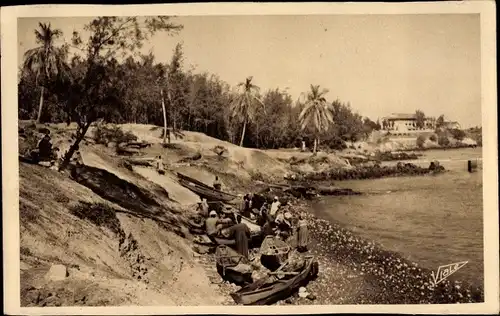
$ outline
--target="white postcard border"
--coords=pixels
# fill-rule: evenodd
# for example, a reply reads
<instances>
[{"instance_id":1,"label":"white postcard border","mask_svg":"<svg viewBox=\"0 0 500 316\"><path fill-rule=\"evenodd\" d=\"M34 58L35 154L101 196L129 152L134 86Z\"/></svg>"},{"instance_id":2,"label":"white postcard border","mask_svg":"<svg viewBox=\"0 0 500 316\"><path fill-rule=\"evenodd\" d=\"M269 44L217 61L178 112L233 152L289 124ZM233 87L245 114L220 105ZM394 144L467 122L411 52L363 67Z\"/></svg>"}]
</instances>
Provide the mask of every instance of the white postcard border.
<instances>
[{"instance_id":1,"label":"white postcard border","mask_svg":"<svg viewBox=\"0 0 500 316\"><path fill-rule=\"evenodd\" d=\"M498 207L497 124L495 6L494 1L466 1L462 2L408 3L245 3L158 4L154 5L105 6L83 5L54 5L5 7L1 7L2 73L2 167L4 260L4 314L50 315L90 314L94 315L173 314L296 314L360 312L371 313L380 313L384 312L417 314L424 313L499 313ZM446 305L350 305L231 307L226 306L210 307L135 307L52 307L34 308L20 307L19 238L19 197L18 160L14 153L18 150L17 131L17 46L17 17L121 15L137 15L138 11L143 15L248 15L375 14L481 14L481 55L483 155L484 246L485 303Z\"/></svg>"}]
</instances>

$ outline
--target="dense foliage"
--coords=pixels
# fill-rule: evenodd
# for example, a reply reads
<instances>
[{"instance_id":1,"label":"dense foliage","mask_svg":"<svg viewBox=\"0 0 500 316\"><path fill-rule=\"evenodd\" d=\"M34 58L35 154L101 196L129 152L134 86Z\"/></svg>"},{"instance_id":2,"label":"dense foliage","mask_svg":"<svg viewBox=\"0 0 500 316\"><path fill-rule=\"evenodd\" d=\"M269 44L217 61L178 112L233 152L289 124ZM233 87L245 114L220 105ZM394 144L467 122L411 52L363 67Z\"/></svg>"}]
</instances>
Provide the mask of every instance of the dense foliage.
<instances>
[{"instance_id":1,"label":"dense foliage","mask_svg":"<svg viewBox=\"0 0 500 316\"><path fill-rule=\"evenodd\" d=\"M345 141L357 141L366 139L372 131L381 129L380 123L363 117L354 111L349 104L339 100L329 101L325 94L327 90L319 90L319 86L304 87L306 100L295 100L285 91L276 88L262 91L253 77L243 78L238 87L232 87L214 74L197 72L186 68L182 44L176 46L168 63L157 62L154 54L139 54L142 43L156 32L161 31L174 34L182 30L182 26L171 23L168 17L159 17L142 19L131 17L99 17L91 21L85 28L91 37L84 41L76 31L71 42L57 47L52 40L48 44L57 60L45 68L44 63L55 59L33 59L35 50L26 55L25 66L21 69L18 83L19 119L37 119L39 112L41 122L76 122L79 126L77 138L82 138L91 124L99 120L115 123L135 123L161 126L166 125L168 131L185 130L202 132L214 137L247 147L266 148L300 147L303 140L310 149L316 144L321 148L341 149L346 147ZM46 33L54 37L61 37L61 31L44 24L42 29L35 32L37 38ZM69 46L77 48L76 53L67 51ZM43 111L39 111L41 100L43 95ZM419 110L419 122L425 117Z\"/></svg>"}]
</instances>

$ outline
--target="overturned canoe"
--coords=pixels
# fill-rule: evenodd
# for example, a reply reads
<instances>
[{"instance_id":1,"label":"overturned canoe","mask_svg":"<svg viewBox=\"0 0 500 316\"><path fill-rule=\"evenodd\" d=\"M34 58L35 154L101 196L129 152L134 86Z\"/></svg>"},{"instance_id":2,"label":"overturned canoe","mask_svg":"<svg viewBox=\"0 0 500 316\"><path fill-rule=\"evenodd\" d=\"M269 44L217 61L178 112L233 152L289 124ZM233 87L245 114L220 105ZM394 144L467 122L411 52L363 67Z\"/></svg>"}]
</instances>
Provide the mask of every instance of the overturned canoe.
<instances>
[{"instance_id":1,"label":"overturned canoe","mask_svg":"<svg viewBox=\"0 0 500 316\"><path fill-rule=\"evenodd\" d=\"M181 179L197 184L197 185L211 189L215 189L213 187L203 182L188 176L179 172L177 172L177 175L179 179Z\"/></svg>"},{"instance_id":2,"label":"overturned canoe","mask_svg":"<svg viewBox=\"0 0 500 316\"><path fill-rule=\"evenodd\" d=\"M261 258L260 256L261 264L265 267L272 271L276 270L288 259L288 255L291 249L285 242L272 236L266 236L262 243L260 250Z\"/></svg>"},{"instance_id":3,"label":"overturned canoe","mask_svg":"<svg viewBox=\"0 0 500 316\"><path fill-rule=\"evenodd\" d=\"M188 177L183 175L182 177L179 177L179 183L183 186L195 193L199 195L201 198L205 198L209 201L219 201L228 202L236 199L238 197L232 194L220 191L210 187L197 180Z\"/></svg>"},{"instance_id":4,"label":"overturned canoe","mask_svg":"<svg viewBox=\"0 0 500 316\"><path fill-rule=\"evenodd\" d=\"M275 303L290 296L302 286L304 286L318 275L319 267L318 262L312 257L308 257L304 266L300 271L287 272L283 278L269 284L267 278L252 283L231 294L231 296L237 304L250 305L267 305Z\"/></svg>"}]
</instances>

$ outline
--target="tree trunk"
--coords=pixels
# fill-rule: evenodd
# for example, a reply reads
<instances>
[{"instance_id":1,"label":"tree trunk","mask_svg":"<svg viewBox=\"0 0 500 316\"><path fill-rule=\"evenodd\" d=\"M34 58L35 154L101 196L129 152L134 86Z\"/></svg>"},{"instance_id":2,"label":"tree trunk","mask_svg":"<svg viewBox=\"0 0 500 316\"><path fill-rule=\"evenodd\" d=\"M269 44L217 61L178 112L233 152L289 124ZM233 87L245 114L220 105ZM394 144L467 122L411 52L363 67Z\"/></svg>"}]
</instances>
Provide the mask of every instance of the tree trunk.
<instances>
[{"instance_id":1,"label":"tree trunk","mask_svg":"<svg viewBox=\"0 0 500 316\"><path fill-rule=\"evenodd\" d=\"M169 134L169 132L167 129L167 124L166 111L163 94L163 89L160 89L161 97L162 109L163 113L164 127L163 140L163 144L165 144L166 143L167 133ZM169 142L170 144L170 140L169 138Z\"/></svg>"},{"instance_id":2,"label":"tree trunk","mask_svg":"<svg viewBox=\"0 0 500 316\"><path fill-rule=\"evenodd\" d=\"M243 127L240 143L240 145L238 146L243 147L243 143L246 129L247 121L247 119L245 118Z\"/></svg>"},{"instance_id":3,"label":"tree trunk","mask_svg":"<svg viewBox=\"0 0 500 316\"><path fill-rule=\"evenodd\" d=\"M258 123L257 123L256 138L256 147L259 148L260 142L259 136L260 132L259 134L259 129L260 127Z\"/></svg>"},{"instance_id":4,"label":"tree trunk","mask_svg":"<svg viewBox=\"0 0 500 316\"><path fill-rule=\"evenodd\" d=\"M317 149L318 139L317 136L314 140L313 155L316 155L317 153Z\"/></svg>"},{"instance_id":5,"label":"tree trunk","mask_svg":"<svg viewBox=\"0 0 500 316\"><path fill-rule=\"evenodd\" d=\"M92 123L88 123L81 131L82 132L77 132L77 137L75 141L70 147L68 151L64 156L63 162L62 163L59 167L59 171L63 171L69 164L73 155L79 147L79 144L83 139L91 124Z\"/></svg>"},{"instance_id":6,"label":"tree trunk","mask_svg":"<svg viewBox=\"0 0 500 316\"><path fill-rule=\"evenodd\" d=\"M42 112L43 105L44 99L44 88L42 85L41 88L40 97L39 106L37 118L37 123L40 123Z\"/></svg>"},{"instance_id":7,"label":"tree trunk","mask_svg":"<svg viewBox=\"0 0 500 316\"><path fill-rule=\"evenodd\" d=\"M174 114L173 128L174 134L175 139L177 139L177 123L176 125L177 121L177 118Z\"/></svg>"}]
</instances>

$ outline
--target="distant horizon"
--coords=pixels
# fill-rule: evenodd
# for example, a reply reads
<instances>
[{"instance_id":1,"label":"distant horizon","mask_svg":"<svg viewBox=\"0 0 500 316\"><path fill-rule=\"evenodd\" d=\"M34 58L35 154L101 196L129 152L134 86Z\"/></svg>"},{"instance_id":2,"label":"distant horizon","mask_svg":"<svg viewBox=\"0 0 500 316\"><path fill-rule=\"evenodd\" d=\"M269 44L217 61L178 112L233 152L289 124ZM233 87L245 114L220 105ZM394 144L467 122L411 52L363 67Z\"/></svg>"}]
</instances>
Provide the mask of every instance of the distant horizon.
<instances>
[{"instance_id":1,"label":"distant horizon","mask_svg":"<svg viewBox=\"0 0 500 316\"><path fill-rule=\"evenodd\" d=\"M294 101L298 99L301 93L308 93L310 84L318 84L330 92L325 96L330 103L337 99L344 103L349 103L355 112L374 121L394 113L413 113L417 110L423 111L427 117L438 117L443 113L446 121L458 121L464 128L481 126L481 83L479 14L422 14L418 15L368 15L294 16L198 16L178 17L171 19L185 27L176 35L157 34L141 49L141 53L153 52L156 62L169 62L176 44L182 42L185 62L184 69L194 68L195 73L207 72L215 75L233 87L248 76L253 76L253 82L261 88L261 92L278 89L289 93ZM18 22L18 67L21 63L25 51L36 46L33 32L39 22L48 23L64 32L64 39L69 42L73 30L82 31L84 25L94 17L66 17L62 18L20 18Z\"/></svg>"}]
</instances>

